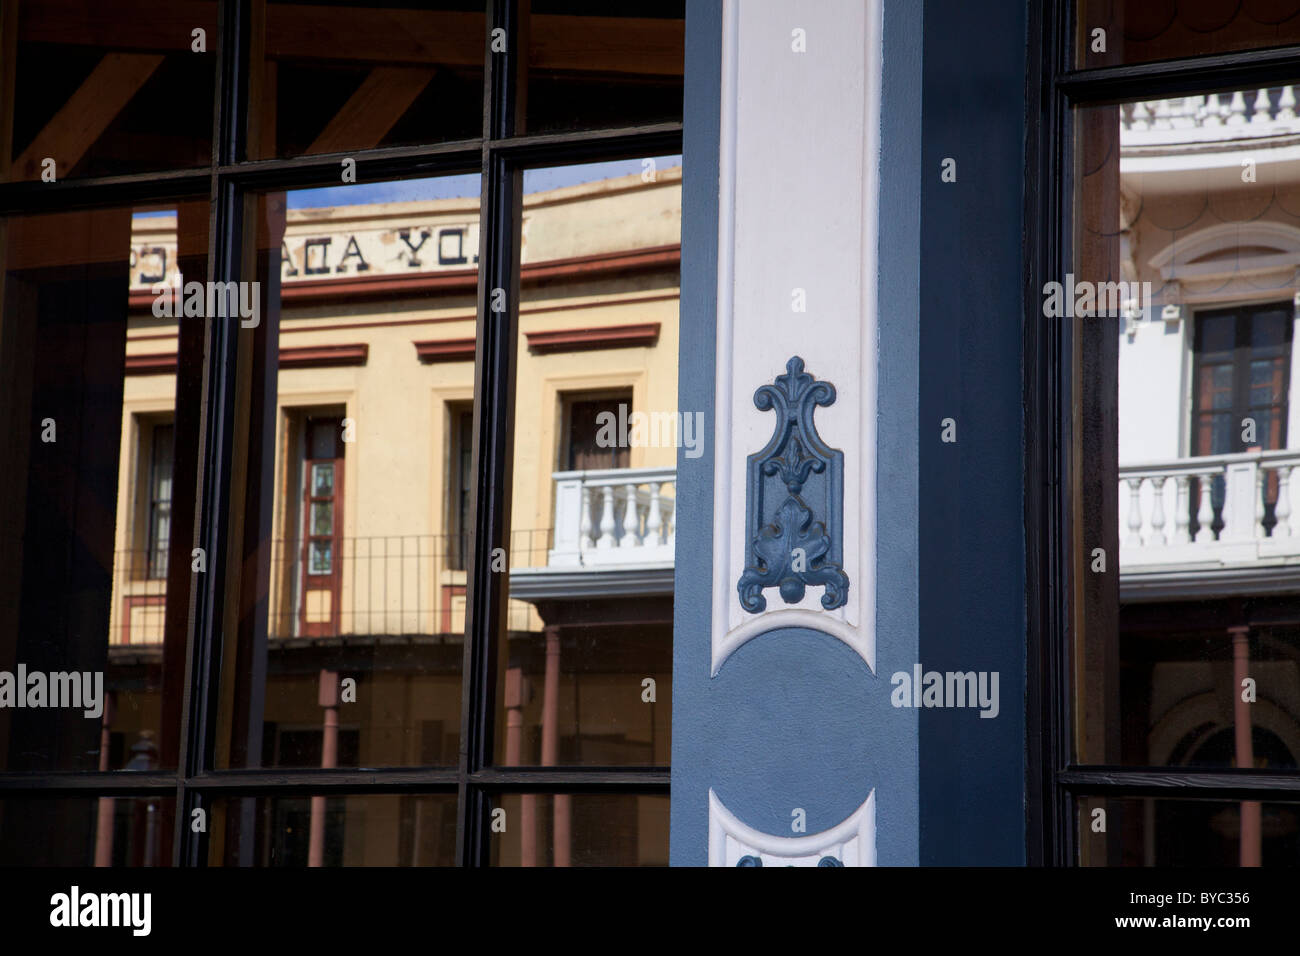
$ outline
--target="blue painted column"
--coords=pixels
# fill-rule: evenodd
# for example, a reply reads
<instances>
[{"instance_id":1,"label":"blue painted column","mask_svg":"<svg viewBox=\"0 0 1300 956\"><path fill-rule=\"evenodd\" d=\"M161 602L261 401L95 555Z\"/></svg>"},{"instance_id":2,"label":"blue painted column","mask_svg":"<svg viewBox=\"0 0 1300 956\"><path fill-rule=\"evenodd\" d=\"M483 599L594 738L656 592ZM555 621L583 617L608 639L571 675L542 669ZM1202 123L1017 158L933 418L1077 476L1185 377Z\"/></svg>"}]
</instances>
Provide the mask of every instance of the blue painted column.
<instances>
[{"instance_id":1,"label":"blue painted column","mask_svg":"<svg viewBox=\"0 0 1300 956\"><path fill-rule=\"evenodd\" d=\"M808 6L774 0L692 2L687 7L687 39L680 409L704 412L715 437L704 457L679 460L675 611L671 861L676 865L780 863L914 865L920 857L918 711L891 706L889 675L918 660L917 586L921 11L917 4L842 2ZM842 500L831 502L820 484L807 493L811 522L843 537L835 551L849 582L845 603L822 602L824 583L797 589L763 588L764 610L755 613L738 602L737 585L755 554L745 511L758 509L759 525L773 521L790 485L758 497L746 482L746 460L771 440L778 416L753 402L757 388L776 382L796 355L813 378L835 385L835 402L815 408L810 419L822 441L844 454Z\"/></svg>"},{"instance_id":2,"label":"blue painted column","mask_svg":"<svg viewBox=\"0 0 1300 956\"><path fill-rule=\"evenodd\" d=\"M992 0L975 5L956 0L926 0L924 46L920 346L920 659L925 671L998 674L998 716L982 718L976 708L924 708L920 712L921 863L929 865L1017 865L1025 863L1025 635L1021 340L1026 10L1022 0ZM955 159L955 183L941 179L944 159ZM944 442L943 419L953 419L955 441Z\"/></svg>"}]
</instances>

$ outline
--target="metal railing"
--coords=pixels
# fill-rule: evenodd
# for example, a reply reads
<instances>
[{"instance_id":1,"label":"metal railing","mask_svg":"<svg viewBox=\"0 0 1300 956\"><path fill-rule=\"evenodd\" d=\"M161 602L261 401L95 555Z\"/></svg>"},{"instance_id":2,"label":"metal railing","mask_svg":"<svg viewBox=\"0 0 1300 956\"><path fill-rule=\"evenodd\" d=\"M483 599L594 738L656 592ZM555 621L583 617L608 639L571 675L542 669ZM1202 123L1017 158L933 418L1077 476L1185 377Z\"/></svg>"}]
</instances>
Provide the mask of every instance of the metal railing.
<instances>
[{"instance_id":1,"label":"metal railing","mask_svg":"<svg viewBox=\"0 0 1300 956\"><path fill-rule=\"evenodd\" d=\"M303 539L277 539L270 542L268 635L272 640L463 635L469 547L468 535L348 536L332 539L327 563L310 567ZM673 469L641 469L586 473L587 481L557 481L557 498L566 501L571 490L588 503L587 542L566 562L551 528L512 531L510 545L499 571L560 565L592 568L631 562L672 561L673 519ZM128 550L115 555L111 645L157 644L162 641L168 582L159 573L147 550ZM511 599L507 626L512 630L535 630L541 625L531 604ZM557 506L574 539L583 523L578 514ZM617 518L611 522L608 512L617 508Z\"/></svg>"}]
</instances>

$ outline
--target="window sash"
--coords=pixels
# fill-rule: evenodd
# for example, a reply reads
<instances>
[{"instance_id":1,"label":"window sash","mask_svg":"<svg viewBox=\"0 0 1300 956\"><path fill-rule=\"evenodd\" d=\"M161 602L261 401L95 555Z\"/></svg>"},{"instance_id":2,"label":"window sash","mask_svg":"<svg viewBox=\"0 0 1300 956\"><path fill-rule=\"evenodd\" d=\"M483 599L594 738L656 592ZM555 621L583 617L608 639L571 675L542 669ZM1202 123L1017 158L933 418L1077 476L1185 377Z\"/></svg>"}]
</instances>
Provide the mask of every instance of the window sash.
<instances>
[{"instance_id":1,"label":"window sash","mask_svg":"<svg viewBox=\"0 0 1300 956\"><path fill-rule=\"evenodd\" d=\"M1300 798L1300 775L1243 770L1221 773L1182 772L1175 768L1114 768L1074 765L1070 636L1078 609L1074 568L1085 550L1071 492L1072 448L1075 438L1073 366L1075 344L1057 323L1043 322L1041 289L1070 270L1074 260L1072 236L1075 148L1072 111L1079 106L1236 88L1263 88L1294 81L1297 46L1083 70L1074 61L1074 2L1054 0L1041 6L1030 4L1026 115L1034 125L1027 140L1025 182L1049 183L1049 189L1025 191L1024 357L1027 654L1028 658L1026 749L1027 861L1030 865L1073 865L1077 858L1076 803L1083 796L1113 795L1266 799ZM1118 521L1118 508L1106 510L1107 521Z\"/></svg>"}]
</instances>

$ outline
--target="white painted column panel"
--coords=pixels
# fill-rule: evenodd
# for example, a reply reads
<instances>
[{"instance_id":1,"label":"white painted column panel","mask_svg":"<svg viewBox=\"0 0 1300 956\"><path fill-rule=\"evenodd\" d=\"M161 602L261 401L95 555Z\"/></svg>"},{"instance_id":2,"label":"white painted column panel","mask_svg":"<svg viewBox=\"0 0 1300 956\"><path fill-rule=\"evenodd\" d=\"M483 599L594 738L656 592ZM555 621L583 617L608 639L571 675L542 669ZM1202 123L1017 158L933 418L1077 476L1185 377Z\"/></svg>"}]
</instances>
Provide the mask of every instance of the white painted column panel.
<instances>
[{"instance_id":1,"label":"white painted column panel","mask_svg":"<svg viewBox=\"0 0 1300 956\"><path fill-rule=\"evenodd\" d=\"M724 5L721 119L717 362L713 642L713 672L738 645L780 625L813 627L845 640L875 669L875 448L877 325L875 298L882 7L879 0L820 0L815 5L776 0L729 0ZM754 407L754 390L784 373L787 360L802 356L807 373L836 386L836 403L816 410L815 422L822 439L844 454L843 561L850 583L847 604L829 613L821 608L822 587L810 587L798 605L785 605L775 589L766 590L767 610L755 616L740 608L736 584L745 566L746 456L762 448L773 433L774 414ZM791 309L796 288L806 295L806 313ZM795 52L801 30L806 52Z\"/></svg>"}]
</instances>

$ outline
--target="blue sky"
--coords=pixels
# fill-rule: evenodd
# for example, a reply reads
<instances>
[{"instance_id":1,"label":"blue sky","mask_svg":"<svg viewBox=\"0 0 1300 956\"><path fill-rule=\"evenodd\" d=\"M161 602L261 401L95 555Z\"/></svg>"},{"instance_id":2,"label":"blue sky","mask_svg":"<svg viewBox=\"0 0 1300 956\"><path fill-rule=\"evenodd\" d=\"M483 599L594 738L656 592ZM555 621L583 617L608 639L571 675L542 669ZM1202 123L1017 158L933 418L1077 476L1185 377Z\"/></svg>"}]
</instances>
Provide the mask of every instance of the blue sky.
<instances>
[{"instance_id":1,"label":"blue sky","mask_svg":"<svg viewBox=\"0 0 1300 956\"><path fill-rule=\"evenodd\" d=\"M296 209L434 199L478 197L480 175L472 174L298 190L287 192L287 208ZM524 187L526 193L536 192L618 177L642 172L642 159L525 170ZM682 165L679 155L653 157L657 169L661 170ZM174 214L172 210L135 213L138 218Z\"/></svg>"}]
</instances>

